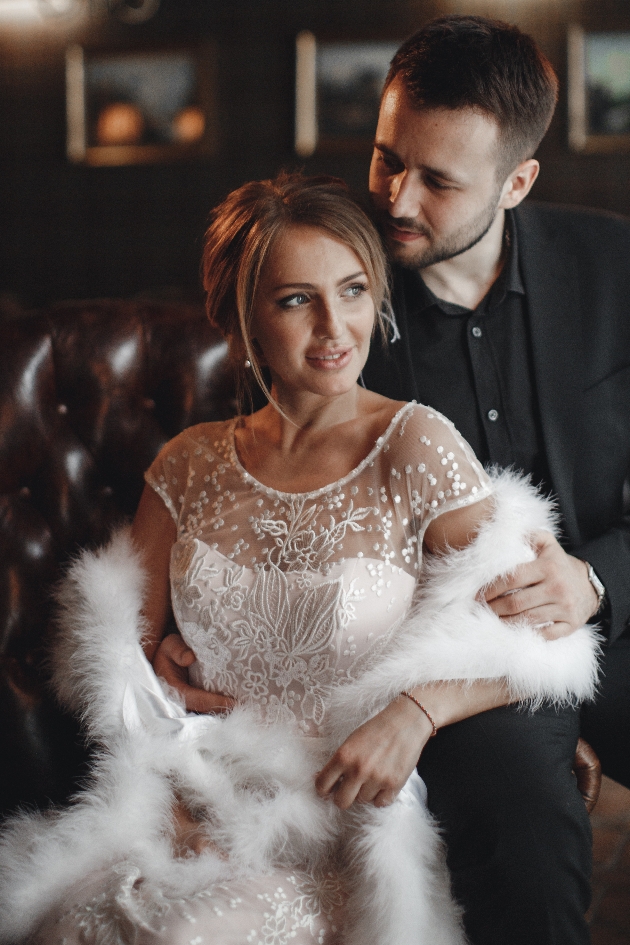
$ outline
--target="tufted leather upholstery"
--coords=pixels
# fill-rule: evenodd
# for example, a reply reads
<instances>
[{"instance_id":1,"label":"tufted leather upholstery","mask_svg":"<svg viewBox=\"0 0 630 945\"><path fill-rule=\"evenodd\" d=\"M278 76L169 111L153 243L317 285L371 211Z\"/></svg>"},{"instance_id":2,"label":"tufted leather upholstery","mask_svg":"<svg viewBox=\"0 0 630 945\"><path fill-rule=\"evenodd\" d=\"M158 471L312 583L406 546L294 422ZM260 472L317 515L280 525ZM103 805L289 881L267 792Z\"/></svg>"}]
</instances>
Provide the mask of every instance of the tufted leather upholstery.
<instances>
[{"instance_id":1,"label":"tufted leather upholstery","mask_svg":"<svg viewBox=\"0 0 630 945\"><path fill-rule=\"evenodd\" d=\"M114 523L133 514L143 487L143 473L163 444L183 428L203 420L222 419L235 413L234 382L227 366L225 343L207 323L200 305L103 300L62 304L23 320L0 324L0 708L0 803L4 811L19 802L45 803L62 799L73 786L83 756L75 724L55 707L45 688L45 649L51 613L51 589L66 561L80 547L102 542Z\"/></svg>"}]
</instances>

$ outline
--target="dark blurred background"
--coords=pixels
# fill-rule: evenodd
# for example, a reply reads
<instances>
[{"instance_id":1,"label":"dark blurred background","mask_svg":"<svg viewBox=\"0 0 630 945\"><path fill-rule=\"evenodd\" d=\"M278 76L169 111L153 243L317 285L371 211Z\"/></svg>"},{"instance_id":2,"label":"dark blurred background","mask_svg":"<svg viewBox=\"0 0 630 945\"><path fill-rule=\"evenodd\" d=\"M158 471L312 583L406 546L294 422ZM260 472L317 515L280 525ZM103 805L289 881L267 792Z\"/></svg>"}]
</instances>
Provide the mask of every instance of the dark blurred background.
<instances>
[{"instance_id":1,"label":"dark blurred background","mask_svg":"<svg viewBox=\"0 0 630 945\"><path fill-rule=\"evenodd\" d=\"M233 187L248 179L272 175L282 166L343 175L355 188L365 190L370 154L369 146L354 152L318 153L302 161L294 153L295 36L306 28L323 40L402 39L428 19L443 13L479 13L516 23L535 37L558 71L561 81L561 99L554 122L539 152L543 170L533 192L537 199L588 205L630 214L630 154L580 154L569 151L567 140L567 24L576 23L588 30L630 30L630 0L161 0L154 15L136 25L102 13L110 0L87 0L93 11L81 21L0 23L0 310L6 318L30 307L68 298L146 294L194 298L199 291L198 266L202 236L210 208ZM65 151L65 49L70 43L119 50L210 40L216 51L217 140L214 156L180 162L93 168L68 162Z\"/></svg>"}]
</instances>

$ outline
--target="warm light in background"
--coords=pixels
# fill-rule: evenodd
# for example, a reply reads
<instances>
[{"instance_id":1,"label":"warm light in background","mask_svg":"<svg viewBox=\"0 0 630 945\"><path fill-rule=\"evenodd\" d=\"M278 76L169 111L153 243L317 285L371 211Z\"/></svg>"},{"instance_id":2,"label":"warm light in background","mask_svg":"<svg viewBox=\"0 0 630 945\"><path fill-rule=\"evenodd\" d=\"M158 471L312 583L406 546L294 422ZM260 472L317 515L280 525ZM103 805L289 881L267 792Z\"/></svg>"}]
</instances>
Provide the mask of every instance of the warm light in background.
<instances>
[{"instance_id":1,"label":"warm light in background","mask_svg":"<svg viewBox=\"0 0 630 945\"><path fill-rule=\"evenodd\" d=\"M205 117L203 111L198 106L193 105L185 107L174 116L172 124L173 135L174 139L183 143L189 143L197 141L202 138L205 130Z\"/></svg>"},{"instance_id":2,"label":"warm light in background","mask_svg":"<svg viewBox=\"0 0 630 945\"><path fill-rule=\"evenodd\" d=\"M113 17L129 25L139 25L154 16L160 5L160 0L0 0L0 26L15 24L42 24L73 19L90 17L97 20L109 17Z\"/></svg>"},{"instance_id":3,"label":"warm light in background","mask_svg":"<svg viewBox=\"0 0 630 945\"><path fill-rule=\"evenodd\" d=\"M105 106L98 116L96 131L96 140L98 145L106 146L111 145L132 145L140 143L144 133L145 125L141 111L133 104L122 102L117 102Z\"/></svg>"},{"instance_id":4,"label":"warm light in background","mask_svg":"<svg viewBox=\"0 0 630 945\"><path fill-rule=\"evenodd\" d=\"M29 22L44 22L52 18L71 15L78 12L85 6L80 0L0 0L0 22L14 22L18 23Z\"/></svg>"},{"instance_id":5,"label":"warm light in background","mask_svg":"<svg viewBox=\"0 0 630 945\"><path fill-rule=\"evenodd\" d=\"M11 20L17 21L32 20L41 20L42 18L40 6L38 0L0 0L0 21Z\"/></svg>"}]
</instances>

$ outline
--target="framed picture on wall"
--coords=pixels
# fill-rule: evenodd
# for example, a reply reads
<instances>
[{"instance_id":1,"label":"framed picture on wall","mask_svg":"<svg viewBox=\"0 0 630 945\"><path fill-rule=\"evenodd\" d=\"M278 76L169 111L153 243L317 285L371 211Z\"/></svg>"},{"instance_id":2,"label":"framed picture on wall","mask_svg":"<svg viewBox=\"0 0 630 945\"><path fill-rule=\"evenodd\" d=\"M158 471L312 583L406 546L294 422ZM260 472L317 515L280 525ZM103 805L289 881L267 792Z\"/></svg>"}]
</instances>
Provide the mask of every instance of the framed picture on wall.
<instances>
[{"instance_id":1,"label":"framed picture on wall","mask_svg":"<svg viewBox=\"0 0 630 945\"><path fill-rule=\"evenodd\" d=\"M568 34L568 47L569 143L572 149L584 152L630 152L630 32L589 32L576 25L571 25Z\"/></svg>"},{"instance_id":2,"label":"framed picture on wall","mask_svg":"<svg viewBox=\"0 0 630 945\"><path fill-rule=\"evenodd\" d=\"M213 65L215 58L212 47L127 51L94 51L75 45L66 50L67 154L71 161L96 166L161 162L210 155L216 152L216 124Z\"/></svg>"},{"instance_id":3,"label":"framed picture on wall","mask_svg":"<svg viewBox=\"0 0 630 945\"><path fill-rule=\"evenodd\" d=\"M296 42L296 83L295 150L298 155L306 157L317 151L360 151L368 149L372 143L377 122L381 91L392 58L399 46L398 42L370 41L319 42L312 33L305 31L298 35Z\"/></svg>"}]
</instances>

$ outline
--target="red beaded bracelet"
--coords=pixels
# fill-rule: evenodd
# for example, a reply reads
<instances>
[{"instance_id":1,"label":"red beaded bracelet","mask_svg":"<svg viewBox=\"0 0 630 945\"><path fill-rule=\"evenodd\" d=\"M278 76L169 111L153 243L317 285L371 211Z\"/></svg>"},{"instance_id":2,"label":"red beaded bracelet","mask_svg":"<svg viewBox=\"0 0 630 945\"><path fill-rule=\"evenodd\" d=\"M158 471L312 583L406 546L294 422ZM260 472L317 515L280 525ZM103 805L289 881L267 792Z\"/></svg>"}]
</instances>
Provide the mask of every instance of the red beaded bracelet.
<instances>
[{"instance_id":1,"label":"red beaded bracelet","mask_svg":"<svg viewBox=\"0 0 630 945\"><path fill-rule=\"evenodd\" d=\"M438 730L434 720L429 712L424 705L419 702L409 691L403 691L400 693L408 698L417 705L419 709L423 712L430 722L432 726L432 732L430 737L434 737L437 733Z\"/></svg>"}]
</instances>

